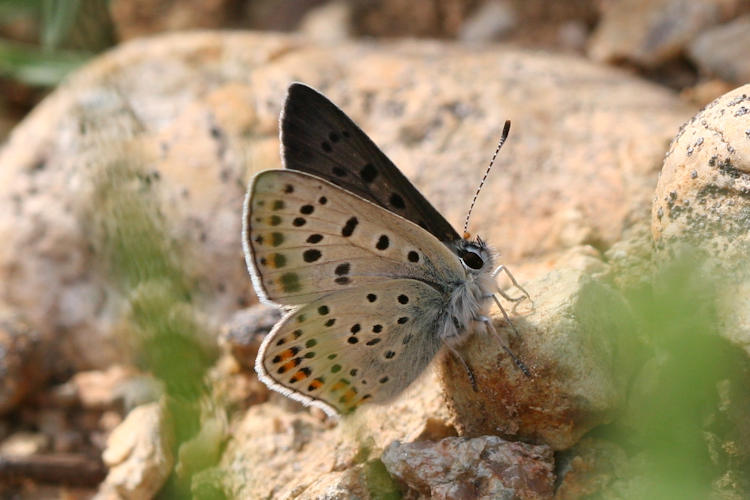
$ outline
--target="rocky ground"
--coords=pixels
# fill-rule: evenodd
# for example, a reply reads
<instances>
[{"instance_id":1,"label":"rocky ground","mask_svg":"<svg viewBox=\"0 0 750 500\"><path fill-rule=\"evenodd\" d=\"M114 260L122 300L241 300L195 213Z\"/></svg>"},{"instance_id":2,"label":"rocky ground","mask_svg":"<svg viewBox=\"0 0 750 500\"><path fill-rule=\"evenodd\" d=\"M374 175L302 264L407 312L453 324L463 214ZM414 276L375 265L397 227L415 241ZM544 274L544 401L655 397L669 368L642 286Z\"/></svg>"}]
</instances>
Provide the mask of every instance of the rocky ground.
<instances>
[{"instance_id":1,"label":"rocky ground","mask_svg":"<svg viewBox=\"0 0 750 500\"><path fill-rule=\"evenodd\" d=\"M308 12L302 35L204 31L133 40L92 62L47 97L13 131L0 155L0 301L0 495L12 498L142 498L178 496L256 498L655 498L744 498L750 494L750 445L748 376L750 341L746 302L747 173L750 169L750 92L743 26L741 3L698 2L674 15L674 1L613 3L599 13L585 2L573 2L552 21L516 2L455 3L455 10L424 15L422 35L461 39L465 42L426 40L355 41L352 32L398 37L403 1L384 2L377 13L357 4L326 4ZM279 166L277 120L288 83L300 80L323 91L355 120L455 226L459 227L506 118L514 121L510 136L479 199L470 229L491 243L534 299L511 310L517 337L499 314L494 320L533 374L525 378L493 340L479 332L460 349L478 379L476 392L456 358L442 354L408 392L389 405L365 407L338 421L270 392L252 370L259 343L278 317L278 312L257 304L240 250L240 215L247 182L258 171ZM539 31L514 32L507 19L535 19ZM522 48L524 36L564 50L553 52ZM482 44L507 37L515 44Z\"/></svg>"}]
</instances>

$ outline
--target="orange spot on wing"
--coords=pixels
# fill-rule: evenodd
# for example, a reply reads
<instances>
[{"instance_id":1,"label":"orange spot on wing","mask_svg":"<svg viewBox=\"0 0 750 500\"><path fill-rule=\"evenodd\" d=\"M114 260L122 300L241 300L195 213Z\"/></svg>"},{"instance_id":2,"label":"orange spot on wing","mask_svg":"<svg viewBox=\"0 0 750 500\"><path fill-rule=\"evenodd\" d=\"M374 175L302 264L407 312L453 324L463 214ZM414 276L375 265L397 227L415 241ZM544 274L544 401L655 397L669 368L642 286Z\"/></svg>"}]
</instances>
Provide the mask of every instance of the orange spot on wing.
<instances>
[{"instance_id":1,"label":"orange spot on wing","mask_svg":"<svg viewBox=\"0 0 750 500\"><path fill-rule=\"evenodd\" d=\"M282 361L286 361L294 356L294 352L290 349L287 349L282 352L279 355Z\"/></svg>"},{"instance_id":2,"label":"orange spot on wing","mask_svg":"<svg viewBox=\"0 0 750 500\"><path fill-rule=\"evenodd\" d=\"M297 382L302 380L306 378L308 374L301 370L299 370L293 375L292 380L293 382Z\"/></svg>"},{"instance_id":3,"label":"orange spot on wing","mask_svg":"<svg viewBox=\"0 0 750 500\"><path fill-rule=\"evenodd\" d=\"M282 365L281 368L284 372L289 370L295 367L299 364L299 361L295 358Z\"/></svg>"}]
</instances>

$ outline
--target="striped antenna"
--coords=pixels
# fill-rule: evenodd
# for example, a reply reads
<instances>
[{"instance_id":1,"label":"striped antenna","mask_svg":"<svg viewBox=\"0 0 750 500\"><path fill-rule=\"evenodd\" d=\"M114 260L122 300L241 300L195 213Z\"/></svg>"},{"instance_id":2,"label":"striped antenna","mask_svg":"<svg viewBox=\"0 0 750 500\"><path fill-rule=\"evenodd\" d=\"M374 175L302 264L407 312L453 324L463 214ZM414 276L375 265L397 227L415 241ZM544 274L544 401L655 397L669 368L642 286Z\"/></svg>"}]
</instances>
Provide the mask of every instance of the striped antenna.
<instances>
[{"instance_id":1,"label":"striped antenna","mask_svg":"<svg viewBox=\"0 0 750 500\"><path fill-rule=\"evenodd\" d=\"M509 133L511 123L510 120L506 120L504 126L501 136L496 149L480 183L475 193L468 212L466 218L463 232L464 234L464 238L468 238L468 228L470 217L480 192L484 184L493 165L497 155L507 138Z\"/></svg>"}]
</instances>

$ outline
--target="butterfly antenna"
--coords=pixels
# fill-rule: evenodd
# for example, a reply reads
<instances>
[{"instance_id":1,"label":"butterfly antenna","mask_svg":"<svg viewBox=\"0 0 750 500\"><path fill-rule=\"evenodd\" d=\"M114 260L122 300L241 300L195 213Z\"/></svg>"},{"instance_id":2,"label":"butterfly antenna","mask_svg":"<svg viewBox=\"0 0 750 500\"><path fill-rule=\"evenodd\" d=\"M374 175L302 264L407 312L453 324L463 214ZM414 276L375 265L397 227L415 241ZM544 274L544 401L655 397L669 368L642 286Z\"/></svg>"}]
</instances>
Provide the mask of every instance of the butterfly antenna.
<instances>
[{"instance_id":1,"label":"butterfly antenna","mask_svg":"<svg viewBox=\"0 0 750 500\"><path fill-rule=\"evenodd\" d=\"M496 149L476 191L473 198L468 212L466 218L463 232L466 236L467 233L470 217L480 192L484 184L493 165L497 155L507 138L509 133L511 123L510 120L506 120L503 129L501 136Z\"/></svg>"}]
</instances>

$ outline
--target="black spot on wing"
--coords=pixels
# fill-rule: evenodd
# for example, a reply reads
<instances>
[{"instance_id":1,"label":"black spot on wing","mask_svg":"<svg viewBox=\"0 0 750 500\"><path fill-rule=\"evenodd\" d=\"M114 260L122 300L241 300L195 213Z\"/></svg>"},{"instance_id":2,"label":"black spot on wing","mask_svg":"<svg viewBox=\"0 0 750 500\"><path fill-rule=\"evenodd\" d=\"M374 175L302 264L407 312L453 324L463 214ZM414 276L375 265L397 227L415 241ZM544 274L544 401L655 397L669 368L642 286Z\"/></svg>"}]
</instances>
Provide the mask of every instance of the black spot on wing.
<instances>
[{"instance_id":1,"label":"black spot on wing","mask_svg":"<svg viewBox=\"0 0 750 500\"><path fill-rule=\"evenodd\" d=\"M315 262L321 258L322 254L319 250L315 249L308 249L303 252L303 260L308 263Z\"/></svg>"},{"instance_id":2,"label":"black spot on wing","mask_svg":"<svg viewBox=\"0 0 750 500\"><path fill-rule=\"evenodd\" d=\"M376 244L376 248L379 250L386 250L389 246L389 239L387 235L381 235L378 240Z\"/></svg>"},{"instance_id":3,"label":"black spot on wing","mask_svg":"<svg viewBox=\"0 0 750 500\"><path fill-rule=\"evenodd\" d=\"M353 233L358 224L358 219L353 216L349 218L343 227L341 232L343 237L350 237Z\"/></svg>"},{"instance_id":4,"label":"black spot on wing","mask_svg":"<svg viewBox=\"0 0 750 500\"><path fill-rule=\"evenodd\" d=\"M373 182L377 176L378 173L376 168L370 163L366 163L360 171L360 176L365 183L369 184Z\"/></svg>"},{"instance_id":5,"label":"black spot on wing","mask_svg":"<svg viewBox=\"0 0 750 500\"><path fill-rule=\"evenodd\" d=\"M401 210L405 208L405 203L403 197L397 193L392 193L389 199L389 203L391 207Z\"/></svg>"}]
</instances>

